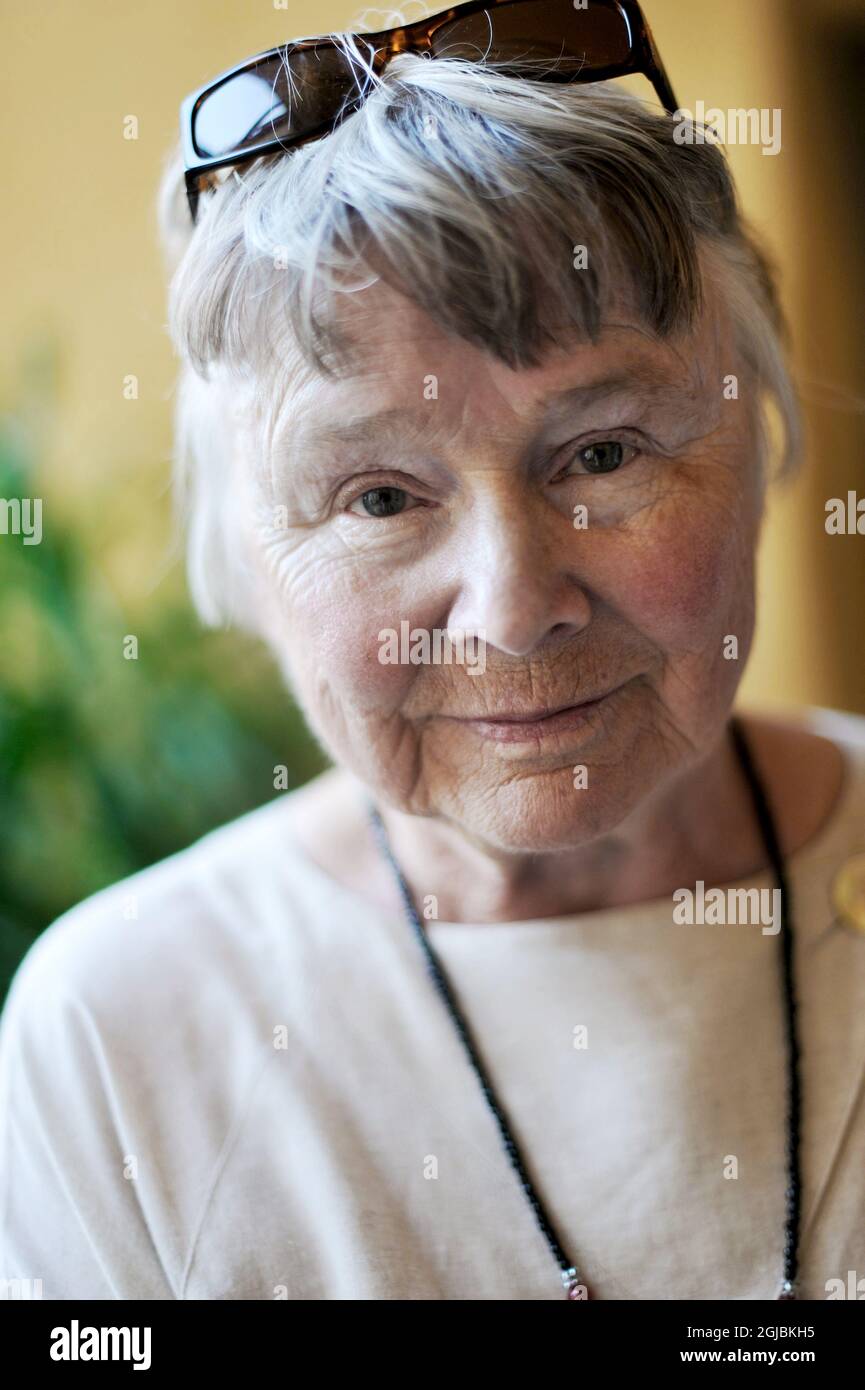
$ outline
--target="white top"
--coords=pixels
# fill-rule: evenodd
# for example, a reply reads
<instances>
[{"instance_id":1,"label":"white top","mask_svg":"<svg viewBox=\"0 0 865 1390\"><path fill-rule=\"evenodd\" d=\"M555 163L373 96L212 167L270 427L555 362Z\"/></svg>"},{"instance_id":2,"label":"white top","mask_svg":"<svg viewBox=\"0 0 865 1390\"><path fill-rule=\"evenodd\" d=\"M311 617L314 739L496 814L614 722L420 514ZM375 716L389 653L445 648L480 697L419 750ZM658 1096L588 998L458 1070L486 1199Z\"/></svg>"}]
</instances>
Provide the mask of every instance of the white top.
<instances>
[{"instance_id":1,"label":"white top","mask_svg":"<svg viewBox=\"0 0 865 1390\"><path fill-rule=\"evenodd\" d=\"M502 1148L497 1128L404 917L384 916L318 869L289 838L283 798L242 817L161 863L100 892L61 917L38 939L16 974L0 1029L0 1278L41 1280L44 1298L547 1300L563 1297L559 1271ZM780 1281L785 1187L785 1051L777 937L746 924L675 926L668 899L563 918L481 925L429 922L430 939L446 967L564 1244L602 1299L773 1299ZM790 858L803 1058L803 1298L826 1298L826 1280L865 1274L865 935L836 920L828 888L841 863L865 849L865 719L810 709L802 718L846 749L848 767L841 802L819 836ZM772 888L769 871L735 885Z\"/></svg>"}]
</instances>

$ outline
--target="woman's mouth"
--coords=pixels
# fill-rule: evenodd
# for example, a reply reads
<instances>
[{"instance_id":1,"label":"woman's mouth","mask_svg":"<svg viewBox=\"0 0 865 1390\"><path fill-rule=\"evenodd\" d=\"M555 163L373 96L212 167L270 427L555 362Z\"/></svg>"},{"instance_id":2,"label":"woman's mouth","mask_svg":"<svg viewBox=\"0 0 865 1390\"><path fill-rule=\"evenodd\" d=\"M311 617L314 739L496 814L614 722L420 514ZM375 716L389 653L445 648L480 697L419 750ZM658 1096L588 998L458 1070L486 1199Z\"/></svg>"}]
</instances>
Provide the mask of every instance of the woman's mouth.
<instances>
[{"instance_id":1,"label":"woman's mouth","mask_svg":"<svg viewBox=\"0 0 865 1390\"><path fill-rule=\"evenodd\" d=\"M457 720L483 738L504 743L532 742L556 736L581 727L593 719L601 707L623 687L619 686L598 696L563 706L556 706L528 711L508 710Z\"/></svg>"}]
</instances>

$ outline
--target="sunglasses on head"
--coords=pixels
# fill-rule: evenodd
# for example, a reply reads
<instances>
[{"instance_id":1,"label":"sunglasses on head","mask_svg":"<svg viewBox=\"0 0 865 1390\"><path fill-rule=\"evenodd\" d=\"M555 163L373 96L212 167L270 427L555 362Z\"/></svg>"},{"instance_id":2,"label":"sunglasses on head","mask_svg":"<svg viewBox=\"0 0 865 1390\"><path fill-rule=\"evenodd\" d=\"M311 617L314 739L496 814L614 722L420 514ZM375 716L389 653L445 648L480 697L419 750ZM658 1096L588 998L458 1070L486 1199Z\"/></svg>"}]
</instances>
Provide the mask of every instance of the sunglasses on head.
<instances>
[{"instance_id":1,"label":"sunglasses on head","mask_svg":"<svg viewBox=\"0 0 865 1390\"><path fill-rule=\"evenodd\" d=\"M647 77L668 113L679 109L646 21L635 0L471 0L409 25L351 36L363 63L345 53L331 35L297 39L242 62L189 95L180 107L187 195L193 224L202 190L213 185L213 171L237 165L272 152L291 149L323 135L363 102L370 85L361 81L364 63L376 77L393 57L405 53L492 63L499 69L551 82L595 82L635 74Z\"/></svg>"}]
</instances>

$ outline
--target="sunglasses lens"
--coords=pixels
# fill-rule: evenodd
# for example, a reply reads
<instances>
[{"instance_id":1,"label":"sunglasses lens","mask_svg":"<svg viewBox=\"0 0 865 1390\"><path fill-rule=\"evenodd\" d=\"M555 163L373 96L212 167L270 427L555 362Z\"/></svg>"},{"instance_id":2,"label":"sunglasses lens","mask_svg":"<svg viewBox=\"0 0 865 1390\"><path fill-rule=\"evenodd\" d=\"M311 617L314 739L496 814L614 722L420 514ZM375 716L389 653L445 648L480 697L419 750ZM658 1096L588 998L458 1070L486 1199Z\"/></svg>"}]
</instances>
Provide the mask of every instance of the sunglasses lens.
<instances>
[{"instance_id":1,"label":"sunglasses lens","mask_svg":"<svg viewBox=\"0 0 865 1390\"><path fill-rule=\"evenodd\" d=\"M631 32L626 17L614 0L587 0L583 8L579 8L570 0L539 6L535 0L518 0L450 22L437 31L431 42L435 57L454 57L476 62L482 59L519 66L520 59L556 61L556 67L564 77L578 68L589 81L594 74L614 66L627 64L632 54Z\"/></svg>"},{"instance_id":2,"label":"sunglasses lens","mask_svg":"<svg viewBox=\"0 0 865 1390\"><path fill-rule=\"evenodd\" d=\"M268 57L222 82L202 98L194 111L193 140L198 157L215 160L275 140L285 140L287 144L329 127L337 117L361 98L356 70L339 49L327 44ZM445 24L431 38L433 56L492 61L519 70L521 60L543 61L564 78L579 75L590 81L617 67L627 67L634 53L629 22L616 0L586 0L582 8L573 0L550 0L542 6L535 0L514 0Z\"/></svg>"},{"instance_id":3,"label":"sunglasses lens","mask_svg":"<svg viewBox=\"0 0 865 1390\"><path fill-rule=\"evenodd\" d=\"M196 109L193 138L198 155L203 158L220 157L276 139L293 140L313 133L334 118L357 90L357 81L343 55L331 46L293 51L289 58L275 56L230 78L205 96Z\"/></svg>"}]
</instances>

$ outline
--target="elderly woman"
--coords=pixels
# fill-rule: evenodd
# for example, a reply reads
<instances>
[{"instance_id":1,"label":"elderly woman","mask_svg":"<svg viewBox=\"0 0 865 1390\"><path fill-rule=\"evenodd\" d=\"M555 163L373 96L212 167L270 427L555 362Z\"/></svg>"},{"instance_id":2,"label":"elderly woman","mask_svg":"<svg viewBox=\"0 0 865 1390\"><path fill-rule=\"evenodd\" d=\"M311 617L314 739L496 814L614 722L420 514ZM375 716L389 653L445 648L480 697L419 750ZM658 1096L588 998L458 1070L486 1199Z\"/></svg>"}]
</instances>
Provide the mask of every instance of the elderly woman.
<instances>
[{"instance_id":1,"label":"elderly woman","mask_svg":"<svg viewBox=\"0 0 865 1390\"><path fill-rule=\"evenodd\" d=\"M176 266L170 323L183 364L178 423L192 590L206 622L238 622L268 641L332 769L77 907L49 928L21 965L3 1018L3 1276L41 1280L44 1297L297 1300L822 1299L865 1262L865 937L862 926L865 721L809 708L785 722L731 711L755 630L754 559L769 481L794 462L798 427L772 273L742 220L721 149L679 119L647 30L631 24L632 49L614 51L616 4L466 7L463 30L315 41L243 65L187 103L187 191L173 166L162 205ZM637 68L653 79L666 114L605 80ZM520 11L519 56L504 26L507 10Z\"/></svg>"}]
</instances>

